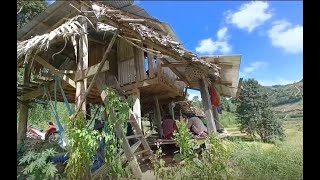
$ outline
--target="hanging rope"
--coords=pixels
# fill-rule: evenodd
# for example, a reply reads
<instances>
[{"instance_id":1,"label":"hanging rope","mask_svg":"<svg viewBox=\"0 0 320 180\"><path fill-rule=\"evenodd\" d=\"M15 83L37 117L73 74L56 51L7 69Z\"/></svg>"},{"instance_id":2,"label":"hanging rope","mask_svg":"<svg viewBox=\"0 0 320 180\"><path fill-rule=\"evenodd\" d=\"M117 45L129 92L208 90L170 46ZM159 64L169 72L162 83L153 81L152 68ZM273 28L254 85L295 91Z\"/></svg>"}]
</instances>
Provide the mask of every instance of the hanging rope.
<instances>
[{"instance_id":1,"label":"hanging rope","mask_svg":"<svg viewBox=\"0 0 320 180\"><path fill-rule=\"evenodd\" d=\"M52 101L49 91L47 87L45 87L45 90L49 99L49 103L54 116L57 124L58 126L58 131L60 138L60 142L64 141L62 140L63 138L62 139L64 129L63 128L60 122L59 117L57 113L56 109L53 104Z\"/></svg>"},{"instance_id":2,"label":"hanging rope","mask_svg":"<svg viewBox=\"0 0 320 180\"><path fill-rule=\"evenodd\" d=\"M61 79L57 76L55 76L58 82L62 95L67 108L69 113L69 117L70 116L74 113L73 112L72 108L71 108L67 98L65 94L61 83Z\"/></svg>"}]
</instances>

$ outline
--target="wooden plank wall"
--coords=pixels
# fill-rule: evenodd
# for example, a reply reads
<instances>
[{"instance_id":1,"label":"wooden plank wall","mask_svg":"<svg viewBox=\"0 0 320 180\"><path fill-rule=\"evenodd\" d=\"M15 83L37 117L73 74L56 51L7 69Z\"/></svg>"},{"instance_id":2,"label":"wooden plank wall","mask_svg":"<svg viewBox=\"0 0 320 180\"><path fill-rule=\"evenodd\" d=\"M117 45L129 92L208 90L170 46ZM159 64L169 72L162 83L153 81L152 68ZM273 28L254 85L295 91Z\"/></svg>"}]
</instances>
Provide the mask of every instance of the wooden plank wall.
<instances>
[{"instance_id":1,"label":"wooden plank wall","mask_svg":"<svg viewBox=\"0 0 320 180\"><path fill-rule=\"evenodd\" d=\"M108 47L91 41L89 41L89 67L97 64L101 62L103 55L105 52L107 48ZM105 71L106 74L111 74L115 76L119 75L118 74L118 68L117 57L117 52L113 50L111 50L108 55L107 59L109 62L109 69L106 73Z\"/></svg>"},{"instance_id":2,"label":"wooden plank wall","mask_svg":"<svg viewBox=\"0 0 320 180\"><path fill-rule=\"evenodd\" d=\"M118 70L118 77L120 85L123 86L123 85L132 83L136 81L136 71L134 63L134 50L132 45L123 40L119 39L117 43L117 50Z\"/></svg>"}]
</instances>

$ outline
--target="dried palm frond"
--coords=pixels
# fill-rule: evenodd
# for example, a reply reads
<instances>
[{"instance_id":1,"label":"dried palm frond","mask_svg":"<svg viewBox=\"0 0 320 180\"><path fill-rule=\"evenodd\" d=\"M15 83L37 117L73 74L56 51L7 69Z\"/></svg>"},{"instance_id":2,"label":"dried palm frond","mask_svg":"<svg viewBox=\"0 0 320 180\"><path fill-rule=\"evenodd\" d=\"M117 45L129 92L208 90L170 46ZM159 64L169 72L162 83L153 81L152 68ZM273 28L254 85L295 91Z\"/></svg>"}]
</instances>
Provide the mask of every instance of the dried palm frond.
<instances>
[{"instance_id":1,"label":"dried palm frond","mask_svg":"<svg viewBox=\"0 0 320 180\"><path fill-rule=\"evenodd\" d=\"M50 44L51 44L62 38L66 41L70 36L75 50L76 58L77 56L77 44L76 39L75 41L77 35L83 35L86 33L80 21L80 18L84 17L92 26L92 23L85 16L79 15L72 18L57 28L50 32L42 35L38 35L30 39L24 41L18 42L17 43L17 59L18 61L24 58L24 63L27 63L31 56L33 56L42 51L44 51L48 50Z\"/></svg>"}]
</instances>

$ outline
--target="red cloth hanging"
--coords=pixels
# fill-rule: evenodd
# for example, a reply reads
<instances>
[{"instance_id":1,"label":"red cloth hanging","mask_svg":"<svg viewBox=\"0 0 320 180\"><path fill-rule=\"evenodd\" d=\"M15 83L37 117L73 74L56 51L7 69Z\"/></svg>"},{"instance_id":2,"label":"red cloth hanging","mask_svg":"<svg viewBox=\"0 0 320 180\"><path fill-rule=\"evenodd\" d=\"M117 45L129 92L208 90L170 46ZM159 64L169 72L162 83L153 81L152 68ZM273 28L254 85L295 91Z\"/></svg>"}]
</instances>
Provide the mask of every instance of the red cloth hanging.
<instances>
[{"instance_id":1,"label":"red cloth hanging","mask_svg":"<svg viewBox=\"0 0 320 180\"><path fill-rule=\"evenodd\" d=\"M213 83L209 88L210 97L212 105L216 107L219 107L217 106L221 105L221 103L218 95L215 89Z\"/></svg>"}]
</instances>

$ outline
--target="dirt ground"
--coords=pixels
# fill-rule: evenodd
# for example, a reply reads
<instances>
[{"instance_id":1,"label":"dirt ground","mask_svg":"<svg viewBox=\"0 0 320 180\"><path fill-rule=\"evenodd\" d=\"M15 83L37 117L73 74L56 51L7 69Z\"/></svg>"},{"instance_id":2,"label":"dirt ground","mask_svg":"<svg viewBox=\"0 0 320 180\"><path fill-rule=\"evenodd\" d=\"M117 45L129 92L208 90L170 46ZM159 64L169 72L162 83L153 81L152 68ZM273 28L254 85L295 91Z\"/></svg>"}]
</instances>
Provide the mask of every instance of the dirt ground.
<instances>
[{"instance_id":1,"label":"dirt ground","mask_svg":"<svg viewBox=\"0 0 320 180\"><path fill-rule=\"evenodd\" d=\"M175 146L176 145L161 145L161 148L164 154L162 158L165 162L165 165L168 166L174 166L174 165L179 162L174 161L174 156L176 151L180 149ZM152 169L152 166L150 161L146 161L146 162L141 164L140 167L143 174L142 175L142 180L154 180L156 179ZM155 154L156 149L156 146L152 146L154 147L151 147Z\"/></svg>"}]
</instances>

